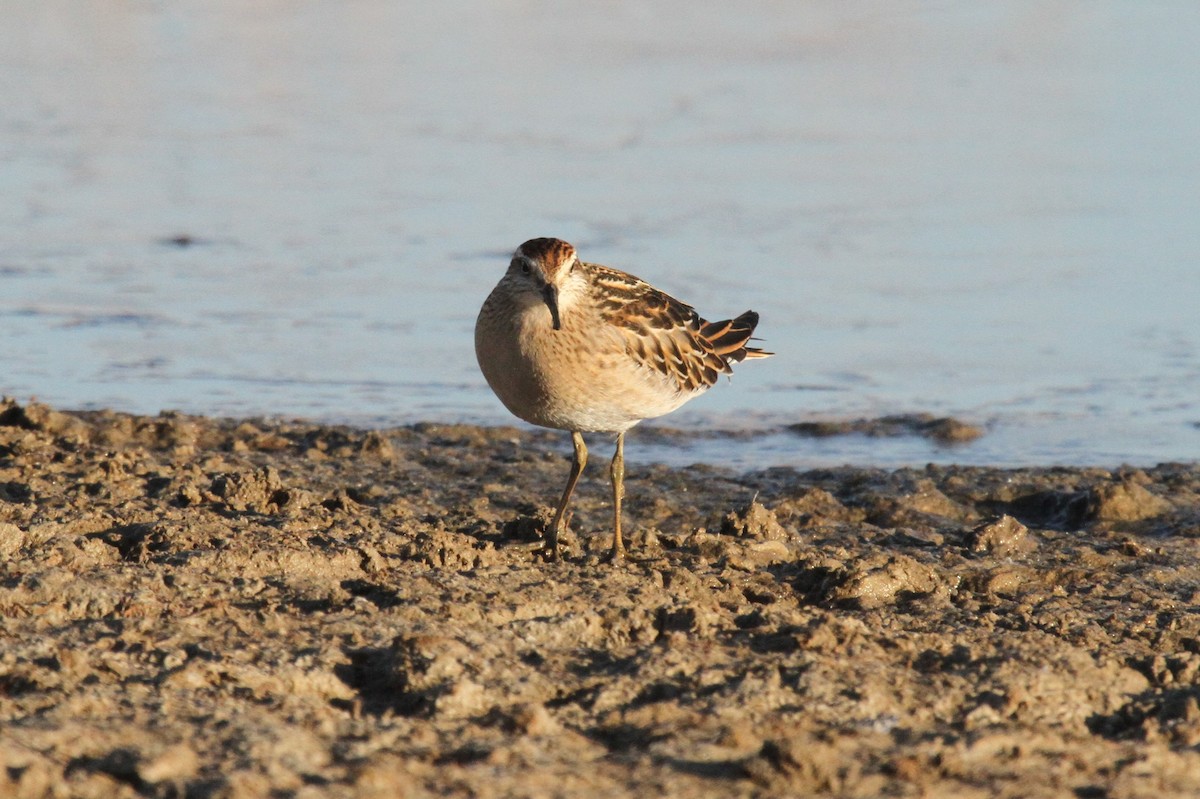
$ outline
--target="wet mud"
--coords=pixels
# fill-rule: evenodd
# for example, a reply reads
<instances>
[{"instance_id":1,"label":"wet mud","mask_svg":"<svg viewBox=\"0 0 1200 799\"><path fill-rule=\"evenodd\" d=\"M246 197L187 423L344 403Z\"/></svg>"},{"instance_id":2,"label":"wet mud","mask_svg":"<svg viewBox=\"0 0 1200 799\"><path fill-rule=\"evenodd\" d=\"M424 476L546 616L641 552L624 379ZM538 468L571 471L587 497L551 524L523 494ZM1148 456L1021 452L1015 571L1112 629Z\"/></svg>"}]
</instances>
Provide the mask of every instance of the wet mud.
<instances>
[{"instance_id":1,"label":"wet mud","mask_svg":"<svg viewBox=\"0 0 1200 799\"><path fill-rule=\"evenodd\" d=\"M703 465L680 470L638 462L636 430L628 439L626 507L631 559L614 567L605 563L611 509L602 460L584 474L562 562L543 563L536 549L568 469L569 441L555 432L439 425L367 430L280 421L66 412L6 401L0 411L0 795L17 797L628 796L1158 797L1200 795L1200 466L1176 463L1149 469L773 469L742 475Z\"/></svg>"}]
</instances>

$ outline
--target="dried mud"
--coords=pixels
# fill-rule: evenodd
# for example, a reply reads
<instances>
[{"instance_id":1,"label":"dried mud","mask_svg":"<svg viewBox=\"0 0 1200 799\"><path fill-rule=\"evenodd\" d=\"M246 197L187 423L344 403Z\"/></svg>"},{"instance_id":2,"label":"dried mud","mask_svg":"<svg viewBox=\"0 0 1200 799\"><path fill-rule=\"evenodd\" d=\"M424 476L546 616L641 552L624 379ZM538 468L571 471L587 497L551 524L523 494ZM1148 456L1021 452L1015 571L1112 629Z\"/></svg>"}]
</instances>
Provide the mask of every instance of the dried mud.
<instances>
[{"instance_id":1,"label":"dried mud","mask_svg":"<svg viewBox=\"0 0 1200 799\"><path fill-rule=\"evenodd\" d=\"M600 446L582 484L564 561L544 564L535 547L567 472L567 437L547 432L435 425L372 431L298 423L66 412L8 402L0 406L0 795L125 797L524 796L1152 797L1200 794L1200 569L1200 468L1192 463L1145 470L1060 469L770 470L741 476L703 465L680 470L638 463L636 432L627 449L627 517L633 559L616 567L603 563L610 509Z\"/></svg>"}]
</instances>

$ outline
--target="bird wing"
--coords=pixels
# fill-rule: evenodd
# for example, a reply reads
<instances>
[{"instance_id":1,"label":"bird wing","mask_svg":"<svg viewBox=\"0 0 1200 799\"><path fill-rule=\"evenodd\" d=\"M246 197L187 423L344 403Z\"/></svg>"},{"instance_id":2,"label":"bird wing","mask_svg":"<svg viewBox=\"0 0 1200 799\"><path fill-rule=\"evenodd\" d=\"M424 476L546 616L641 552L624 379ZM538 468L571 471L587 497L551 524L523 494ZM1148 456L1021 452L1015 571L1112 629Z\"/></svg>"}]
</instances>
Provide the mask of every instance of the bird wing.
<instances>
[{"instance_id":1,"label":"bird wing","mask_svg":"<svg viewBox=\"0 0 1200 799\"><path fill-rule=\"evenodd\" d=\"M720 374L732 373L732 364L761 351L744 346L757 322L757 315L750 311L733 320L711 323L704 321L693 308L632 275L605 266L586 264L591 271L596 303L601 316L624 338L627 352L641 365L662 375L682 392L691 393L713 386Z\"/></svg>"}]
</instances>

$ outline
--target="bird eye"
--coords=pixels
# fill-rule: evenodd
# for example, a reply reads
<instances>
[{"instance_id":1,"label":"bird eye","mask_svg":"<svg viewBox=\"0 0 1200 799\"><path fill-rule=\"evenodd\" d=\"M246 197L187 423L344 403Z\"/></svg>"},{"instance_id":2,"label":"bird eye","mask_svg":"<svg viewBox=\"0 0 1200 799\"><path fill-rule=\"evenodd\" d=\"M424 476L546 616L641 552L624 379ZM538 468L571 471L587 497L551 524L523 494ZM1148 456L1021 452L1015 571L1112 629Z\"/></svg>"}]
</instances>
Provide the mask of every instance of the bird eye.
<instances>
[{"instance_id":1,"label":"bird eye","mask_svg":"<svg viewBox=\"0 0 1200 799\"><path fill-rule=\"evenodd\" d=\"M522 264L521 268L523 273L527 275L531 272L530 266L527 262Z\"/></svg>"}]
</instances>

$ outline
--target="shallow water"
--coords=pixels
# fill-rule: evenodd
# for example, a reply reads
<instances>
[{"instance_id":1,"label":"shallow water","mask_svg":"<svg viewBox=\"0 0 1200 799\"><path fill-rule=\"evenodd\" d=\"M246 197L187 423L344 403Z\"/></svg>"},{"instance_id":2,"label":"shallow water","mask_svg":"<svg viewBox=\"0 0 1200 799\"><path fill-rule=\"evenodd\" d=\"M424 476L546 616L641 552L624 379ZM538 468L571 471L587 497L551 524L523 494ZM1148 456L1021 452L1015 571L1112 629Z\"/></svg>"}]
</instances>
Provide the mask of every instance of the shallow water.
<instances>
[{"instance_id":1,"label":"shallow water","mask_svg":"<svg viewBox=\"0 0 1200 799\"><path fill-rule=\"evenodd\" d=\"M673 427L776 430L795 420L927 411L986 425L989 434L964 448L940 449L920 439L803 439L783 433L640 448L638 459L728 461L738 466L940 462L1106 464L1193 460L1200 454L1200 158L1199 6L1143 3L744 4L703 8L682 2L490 7L451 1L415 11L393 3L0 3L0 87L6 100L0 120L0 391L61 406L294 416L383 424L432 419L509 423L473 363L473 316L517 243L536 234L569 238L585 257L642 275L712 317L754 308L773 359L755 363L666 421Z\"/></svg>"}]
</instances>

